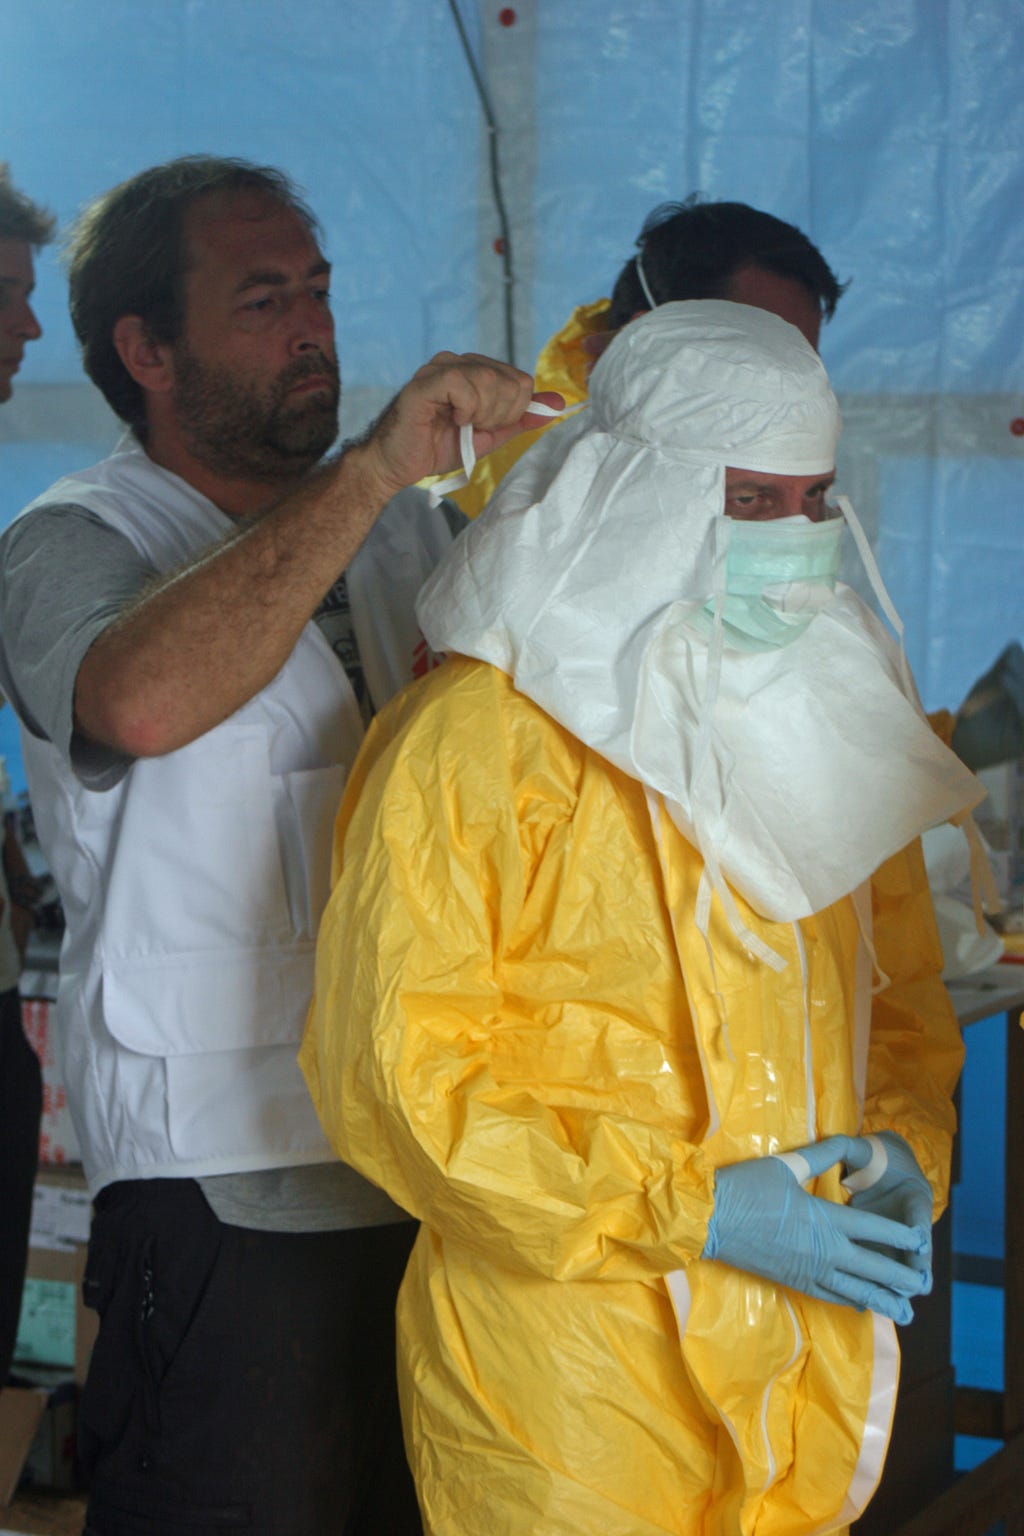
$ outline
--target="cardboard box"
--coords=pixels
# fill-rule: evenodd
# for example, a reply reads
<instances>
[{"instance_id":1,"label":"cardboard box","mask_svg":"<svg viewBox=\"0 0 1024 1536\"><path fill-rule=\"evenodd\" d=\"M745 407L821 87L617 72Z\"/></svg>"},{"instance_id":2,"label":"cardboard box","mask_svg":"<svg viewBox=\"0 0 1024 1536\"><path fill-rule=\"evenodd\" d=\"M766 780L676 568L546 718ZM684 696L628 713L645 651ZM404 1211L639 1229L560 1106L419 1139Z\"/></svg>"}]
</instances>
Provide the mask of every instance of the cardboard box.
<instances>
[{"instance_id":1,"label":"cardboard box","mask_svg":"<svg viewBox=\"0 0 1024 1536\"><path fill-rule=\"evenodd\" d=\"M82 1166L76 1163L57 1167L39 1169L34 1186L30 1238L32 1247L70 1252L87 1243L91 1224L92 1206Z\"/></svg>"},{"instance_id":2,"label":"cardboard box","mask_svg":"<svg viewBox=\"0 0 1024 1536\"><path fill-rule=\"evenodd\" d=\"M11 1502L21 1477L21 1473L46 1409L48 1394L44 1389L8 1387L0 1390L0 1506Z\"/></svg>"},{"instance_id":3,"label":"cardboard box","mask_svg":"<svg viewBox=\"0 0 1024 1536\"><path fill-rule=\"evenodd\" d=\"M54 1004L49 998L22 996L22 1023L27 1038L39 1058L42 1071L43 1099L39 1160L42 1165L61 1165L80 1162L81 1155L67 1103L66 1092L59 1072L54 1025Z\"/></svg>"},{"instance_id":4,"label":"cardboard box","mask_svg":"<svg viewBox=\"0 0 1024 1536\"><path fill-rule=\"evenodd\" d=\"M35 1185L29 1255L14 1355L14 1370L43 1366L60 1368L78 1383L84 1382L88 1361L98 1327L98 1317L82 1303L81 1284L86 1262L91 1202L80 1166L39 1171Z\"/></svg>"},{"instance_id":5,"label":"cardboard box","mask_svg":"<svg viewBox=\"0 0 1024 1536\"><path fill-rule=\"evenodd\" d=\"M9 1503L20 1483L63 1493L76 1487L77 1402L98 1328L97 1314L84 1307L81 1294L92 1206L81 1165L70 1165L60 1168L40 1168L34 1189L27 1271L11 1375L19 1384L0 1391L0 1505Z\"/></svg>"},{"instance_id":6,"label":"cardboard box","mask_svg":"<svg viewBox=\"0 0 1024 1536\"><path fill-rule=\"evenodd\" d=\"M0 1392L0 1506L9 1505L20 1485L56 1492L72 1492L78 1485L76 1450L78 1387L66 1380L55 1387L39 1386L7 1387ZM4 1519L0 1512L0 1527Z\"/></svg>"},{"instance_id":7,"label":"cardboard box","mask_svg":"<svg viewBox=\"0 0 1024 1536\"><path fill-rule=\"evenodd\" d=\"M20 1481L22 1485L57 1492L72 1492L78 1486L77 1463L77 1416L79 1389L75 1383L65 1382L49 1393L44 1411L23 1464Z\"/></svg>"}]
</instances>

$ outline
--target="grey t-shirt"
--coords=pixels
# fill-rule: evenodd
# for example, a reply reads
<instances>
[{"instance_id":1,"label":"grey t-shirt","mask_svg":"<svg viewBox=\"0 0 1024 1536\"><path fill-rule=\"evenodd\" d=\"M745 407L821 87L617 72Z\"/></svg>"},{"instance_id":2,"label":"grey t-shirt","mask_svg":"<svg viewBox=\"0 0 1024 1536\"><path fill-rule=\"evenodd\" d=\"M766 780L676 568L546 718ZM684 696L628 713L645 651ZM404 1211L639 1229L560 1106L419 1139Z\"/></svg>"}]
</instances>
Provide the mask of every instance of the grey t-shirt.
<instances>
[{"instance_id":1,"label":"grey t-shirt","mask_svg":"<svg viewBox=\"0 0 1024 1536\"><path fill-rule=\"evenodd\" d=\"M86 509L75 505L44 506L16 521L0 538L0 685L29 729L67 753L78 778L93 791L112 788L130 768L132 759L76 734L73 715L75 679L89 645L155 575L128 539ZM341 1161L200 1178L199 1183L217 1217L228 1224L265 1230L307 1232L373 1226L409 1219L385 1194ZM349 676L366 719L371 710L351 621L344 577L328 595L315 616Z\"/></svg>"}]
</instances>

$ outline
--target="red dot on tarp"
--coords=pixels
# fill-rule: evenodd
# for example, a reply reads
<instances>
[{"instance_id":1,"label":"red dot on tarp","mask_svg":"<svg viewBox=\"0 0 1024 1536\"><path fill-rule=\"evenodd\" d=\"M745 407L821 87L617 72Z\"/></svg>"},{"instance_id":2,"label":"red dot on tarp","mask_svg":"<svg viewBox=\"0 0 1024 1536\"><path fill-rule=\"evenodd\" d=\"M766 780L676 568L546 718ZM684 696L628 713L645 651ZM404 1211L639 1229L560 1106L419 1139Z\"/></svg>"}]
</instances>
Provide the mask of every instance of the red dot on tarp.
<instances>
[{"instance_id":1,"label":"red dot on tarp","mask_svg":"<svg viewBox=\"0 0 1024 1536\"><path fill-rule=\"evenodd\" d=\"M1010 424L1010 430L1013 435L1018 436L1024 436L1024 417L1017 417L1012 420Z\"/></svg>"},{"instance_id":2,"label":"red dot on tarp","mask_svg":"<svg viewBox=\"0 0 1024 1536\"><path fill-rule=\"evenodd\" d=\"M499 11L498 16L499 23L504 27L510 27L516 24L517 18L517 14L514 8L510 7L504 7Z\"/></svg>"},{"instance_id":3,"label":"red dot on tarp","mask_svg":"<svg viewBox=\"0 0 1024 1536\"><path fill-rule=\"evenodd\" d=\"M500 256L505 254L505 242L503 238L499 236L493 242L493 250Z\"/></svg>"}]
</instances>

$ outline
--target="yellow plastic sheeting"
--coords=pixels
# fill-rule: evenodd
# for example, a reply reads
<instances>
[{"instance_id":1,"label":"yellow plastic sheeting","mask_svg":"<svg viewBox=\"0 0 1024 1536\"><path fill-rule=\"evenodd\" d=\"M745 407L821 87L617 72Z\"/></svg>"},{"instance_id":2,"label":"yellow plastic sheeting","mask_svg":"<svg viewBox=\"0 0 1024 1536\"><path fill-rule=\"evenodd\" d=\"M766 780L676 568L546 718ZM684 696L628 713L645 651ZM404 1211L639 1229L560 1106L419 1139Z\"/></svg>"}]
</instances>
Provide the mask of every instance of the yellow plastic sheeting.
<instances>
[{"instance_id":1,"label":"yellow plastic sheeting","mask_svg":"<svg viewBox=\"0 0 1024 1536\"><path fill-rule=\"evenodd\" d=\"M584 349L585 337L605 331L610 301L603 299L576 308L567 324L547 342L538 356L535 373L536 391L557 391L563 395L567 406L588 398L587 378L594 359ZM504 476L530 446L555 423L548 424L519 435L478 461L470 484L449 496L469 518L479 515Z\"/></svg>"},{"instance_id":2,"label":"yellow plastic sheeting","mask_svg":"<svg viewBox=\"0 0 1024 1536\"><path fill-rule=\"evenodd\" d=\"M664 817L657 844L643 789L570 737L490 667L457 658L395 701L372 728L338 818L334 890L320 934L316 993L301 1059L324 1125L338 1151L424 1222L400 1299L401 1384L408 1440L428 1530L438 1536L509 1532L791 1536L848 1523L851 1486L871 1490L886 1439L891 1394L879 1393L873 1319L701 1261L716 1164L798 1145L816 1136L888 1126L906 1136L943 1202L961 1044L947 996L919 850L891 859L874 882L875 945L890 984L875 1000L863 1116L856 1095L853 973L860 933L850 900L798 925L807 967L808 1033L796 929L743 914L791 962L780 976L749 961L716 913L711 934L716 973L691 919L700 858ZM663 1277L682 1268L691 1301L680 1329ZM834 1178L817 1191L842 1199Z\"/></svg>"}]
</instances>

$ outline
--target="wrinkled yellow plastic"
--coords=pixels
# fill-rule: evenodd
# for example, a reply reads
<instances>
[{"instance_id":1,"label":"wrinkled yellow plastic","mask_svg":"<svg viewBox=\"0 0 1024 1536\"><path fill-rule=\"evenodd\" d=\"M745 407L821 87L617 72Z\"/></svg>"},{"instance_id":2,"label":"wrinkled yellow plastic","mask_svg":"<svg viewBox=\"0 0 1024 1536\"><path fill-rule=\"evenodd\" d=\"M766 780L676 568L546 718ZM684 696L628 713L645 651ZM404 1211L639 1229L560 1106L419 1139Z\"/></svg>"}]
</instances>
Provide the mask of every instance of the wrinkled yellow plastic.
<instances>
[{"instance_id":1,"label":"wrinkled yellow plastic","mask_svg":"<svg viewBox=\"0 0 1024 1536\"><path fill-rule=\"evenodd\" d=\"M591 304L577 307L564 327L545 344L538 357L535 374L535 391L556 391L563 395L567 406L588 398L587 379L593 360L582 348L585 337L604 330L610 301L602 299ZM550 421L535 430L521 433L478 461L470 485L448 495L468 517L475 518L483 509L503 477L542 433L558 423Z\"/></svg>"},{"instance_id":2,"label":"wrinkled yellow plastic","mask_svg":"<svg viewBox=\"0 0 1024 1536\"><path fill-rule=\"evenodd\" d=\"M890 859L874 880L874 944L890 985L875 998L863 1117L855 1094L851 1016L858 927L848 899L801 923L812 1020L808 1052L795 930L742 914L790 963L780 976L746 958L715 906L710 936L715 968L692 920L701 860L665 817L659 853L643 789L574 740L488 665L456 658L395 700L372 727L344 799L336 830L335 886L320 933L315 996L300 1062L334 1148L423 1221L399 1303L400 1381L409 1450L431 1536L580 1536L692 1536L794 1536L850 1521L843 1502L861 1452L874 1361L871 1315L811 1300L698 1257L705 1242L715 1166L830 1134L892 1128L908 1139L943 1206L962 1044L939 974L942 962L919 848ZM663 1276L685 1268L692 1300L683 1343ZM722 1121L711 1129L701 1053ZM828 1175L816 1192L841 1200L838 1174Z\"/></svg>"}]
</instances>

